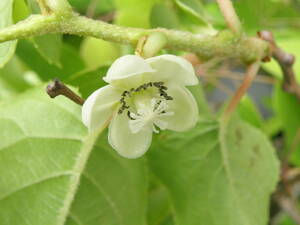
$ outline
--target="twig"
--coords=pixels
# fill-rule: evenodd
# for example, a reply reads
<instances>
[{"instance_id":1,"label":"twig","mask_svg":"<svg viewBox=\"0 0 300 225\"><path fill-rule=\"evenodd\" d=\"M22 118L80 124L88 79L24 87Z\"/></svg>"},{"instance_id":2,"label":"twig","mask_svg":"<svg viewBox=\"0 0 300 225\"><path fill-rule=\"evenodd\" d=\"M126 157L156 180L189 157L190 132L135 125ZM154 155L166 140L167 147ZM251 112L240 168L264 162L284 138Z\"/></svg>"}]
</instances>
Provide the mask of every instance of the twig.
<instances>
[{"instance_id":1,"label":"twig","mask_svg":"<svg viewBox=\"0 0 300 225\"><path fill-rule=\"evenodd\" d=\"M232 0L217 0L217 2L221 11L228 26L233 32L238 33L241 31L242 27L240 21L238 17L231 1Z\"/></svg>"},{"instance_id":2,"label":"twig","mask_svg":"<svg viewBox=\"0 0 300 225\"><path fill-rule=\"evenodd\" d=\"M92 18L94 17L97 6L99 4L100 0L92 0L88 6L87 11L86 9L86 13L87 17Z\"/></svg>"},{"instance_id":3,"label":"twig","mask_svg":"<svg viewBox=\"0 0 300 225\"><path fill-rule=\"evenodd\" d=\"M277 45L273 36L271 32L267 31L262 31L258 32L258 34L262 39L269 42L271 47L271 54L273 58L277 61L281 68L284 77L284 81L282 86L285 91L289 93L294 94L300 101L300 85L297 84L295 73L293 69L293 66L295 62L295 56L291 54L285 52Z\"/></svg>"},{"instance_id":4,"label":"twig","mask_svg":"<svg viewBox=\"0 0 300 225\"><path fill-rule=\"evenodd\" d=\"M259 68L260 66L260 60L257 61L248 66L245 77L241 85L232 98L224 112L222 119L227 120L235 109L238 104L250 86L252 82L256 76Z\"/></svg>"},{"instance_id":5,"label":"twig","mask_svg":"<svg viewBox=\"0 0 300 225\"><path fill-rule=\"evenodd\" d=\"M46 91L48 95L52 98L54 98L60 95L62 95L68 98L74 102L80 105L82 105L84 104L84 100L70 89L65 85L57 79L54 80L54 81L47 86Z\"/></svg>"},{"instance_id":6,"label":"twig","mask_svg":"<svg viewBox=\"0 0 300 225\"><path fill-rule=\"evenodd\" d=\"M237 58L248 64L256 60L263 50L265 55L269 53L269 44L261 39L241 36L229 31L224 31L220 32L216 35L200 34L195 34L188 32L164 29L165 28L147 29L123 27L116 25L106 23L102 21L90 19L86 17L80 16L76 13L72 13L65 16L60 14L52 14L48 16L40 15L32 15L26 19L14 25L0 29L0 42L12 40L32 37L49 33L57 33L70 34L82 36L90 36L109 41L136 46L139 39L143 36L148 35L154 32L162 32L168 40L165 48L196 53L201 58L207 60L217 57L232 58Z\"/></svg>"}]
</instances>

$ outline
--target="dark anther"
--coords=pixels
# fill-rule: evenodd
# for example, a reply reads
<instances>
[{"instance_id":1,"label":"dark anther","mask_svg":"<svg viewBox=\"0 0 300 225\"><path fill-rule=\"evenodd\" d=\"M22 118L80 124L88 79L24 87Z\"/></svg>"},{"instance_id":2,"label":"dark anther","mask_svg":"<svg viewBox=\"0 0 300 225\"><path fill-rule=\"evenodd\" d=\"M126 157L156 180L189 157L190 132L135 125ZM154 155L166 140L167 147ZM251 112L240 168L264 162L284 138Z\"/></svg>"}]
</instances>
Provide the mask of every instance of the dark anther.
<instances>
[{"instance_id":1,"label":"dark anther","mask_svg":"<svg viewBox=\"0 0 300 225\"><path fill-rule=\"evenodd\" d=\"M165 95L165 99L168 100L173 100L173 97L167 95L166 97Z\"/></svg>"},{"instance_id":2,"label":"dark anther","mask_svg":"<svg viewBox=\"0 0 300 225\"><path fill-rule=\"evenodd\" d=\"M129 119L134 120L135 120L135 119L131 117L130 112L131 111L127 111L127 115Z\"/></svg>"}]
</instances>

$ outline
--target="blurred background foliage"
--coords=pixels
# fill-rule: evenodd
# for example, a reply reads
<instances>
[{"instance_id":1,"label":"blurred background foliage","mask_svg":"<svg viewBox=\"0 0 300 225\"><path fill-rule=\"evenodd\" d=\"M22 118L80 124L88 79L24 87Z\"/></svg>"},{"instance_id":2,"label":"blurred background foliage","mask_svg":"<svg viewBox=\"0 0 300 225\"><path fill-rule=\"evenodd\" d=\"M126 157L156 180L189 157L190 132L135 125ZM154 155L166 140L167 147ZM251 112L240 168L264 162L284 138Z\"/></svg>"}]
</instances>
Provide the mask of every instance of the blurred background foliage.
<instances>
[{"instance_id":1,"label":"blurred background foliage","mask_svg":"<svg viewBox=\"0 0 300 225\"><path fill-rule=\"evenodd\" d=\"M108 67L115 59L124 54L133 53L134 49L129 46L124 46L89 37L78 37L66 35L51 34L19 41L17 47L15 55L4 68L0 69L0 101L11 98L25 91L57 77L66 83L78 88L78 92L85 98L93 91L104 85L101 78L106 72ZM69 0L70 4L80 13L91 18L123 26L150 28L162 27L199 33L213 34L227 27L215 1L207 0ZM282 161L296 168L300 166L300 101L294 96L281 90L281 82L282 76L279 66L273 61L263 65L247 96L244 97L238 108L238 112L243 120L260 129L272 140ZM247 34L255 36L258 30L269 30L273 32L279 46L288 52L295 54L297 60L295 67L297 78L300 84L300 0L235 0L233 2ZM233 94L243 78L244 67L234 60L216 59L206 62L197 59L194 63L197 73L202 81L206 96L212 108L217 112L222 109L224 104ZM14 0L13 18L15 23L27 17L33 13L38 13L38 8L33 0ZM272 217L272 224L285 225L292 225L296 224L286 210L277 210ZM153 193L154 197L150 204L156 204L155 199L164 198L165 190L160 187ZM162 53L170 53L183 54L186 58L191 59L191 55L186 53L163 50ZM169 210L168 205L158 205L162 208L160 213L168 214ZM164 225L171 224L169 216L162 215ZM153 215L149 215L150 219Z\"/></svg>"}]
</instances>

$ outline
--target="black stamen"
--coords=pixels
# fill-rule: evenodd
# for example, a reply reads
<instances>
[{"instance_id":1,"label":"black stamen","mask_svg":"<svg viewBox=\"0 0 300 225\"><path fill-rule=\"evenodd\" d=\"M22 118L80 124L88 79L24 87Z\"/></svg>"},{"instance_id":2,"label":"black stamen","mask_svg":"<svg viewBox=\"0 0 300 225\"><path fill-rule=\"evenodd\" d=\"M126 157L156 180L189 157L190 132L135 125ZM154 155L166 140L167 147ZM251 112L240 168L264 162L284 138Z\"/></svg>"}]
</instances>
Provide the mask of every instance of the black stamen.
<instances>
[{"instance_id":1,"label":"black stamen","mask_svg":"<svg viewBox=\"0 0 300 225\"><path fill-rule=\"evenodd\" d=\"M131 117L130 112L131 111L127 111L127 117L128 115L129 119L134 120L135 120L135 119Z\"/></svg>"}]
</instances>

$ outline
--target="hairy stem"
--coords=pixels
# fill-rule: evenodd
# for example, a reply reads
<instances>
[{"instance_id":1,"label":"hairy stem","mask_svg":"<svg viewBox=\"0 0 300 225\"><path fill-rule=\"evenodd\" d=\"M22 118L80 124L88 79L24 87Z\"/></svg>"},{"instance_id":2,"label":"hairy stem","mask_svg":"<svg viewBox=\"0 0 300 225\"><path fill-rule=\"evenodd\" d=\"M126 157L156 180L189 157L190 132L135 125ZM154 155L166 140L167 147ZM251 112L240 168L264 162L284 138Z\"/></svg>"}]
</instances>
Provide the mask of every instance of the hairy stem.
<instances>
[{"instance_id":1,"label":"hairy stem","mask_svg":"<svg viewBox=\"0 0 300 225\"><path fill-rule=\"evenodd\" d=\"M187 32L178 31L159 28L160 29L148 29L128 28L110 24L100 21L98 21L73 13L65 16L60 14L42 15L34 15L19 23L9 27L0 30L0 42L46 34L47 33L60 33L84 36L91 36L109 41L136 46L139 39L143 36L156 32L161 32L167 37L167 44L164 48L193 52L203 59L209 59L215 57L227 57L238 58L247 63L255 62L262 49L266 57L269 53L269 45L264 41L257 38L253 38L241 37L229 31L223 31L216 35L208 35L194 34Z\"/></svg>"},{"instance_id":2,"label":"hairy stem","mask_svg":"<svg viewBox=\"0 0 300 225\"><path fill-rule=\"evenodd\" d=\"M241 32L242 28L240 21L236 13L232 3L231 0L217 0L217 2L221 11L228 26L233 32L237 33Z\"/></svg>"}]
</instances>

